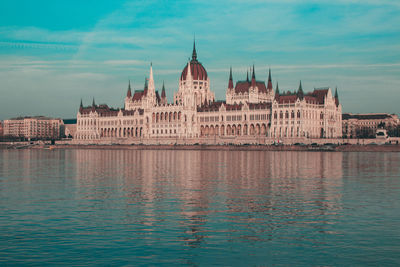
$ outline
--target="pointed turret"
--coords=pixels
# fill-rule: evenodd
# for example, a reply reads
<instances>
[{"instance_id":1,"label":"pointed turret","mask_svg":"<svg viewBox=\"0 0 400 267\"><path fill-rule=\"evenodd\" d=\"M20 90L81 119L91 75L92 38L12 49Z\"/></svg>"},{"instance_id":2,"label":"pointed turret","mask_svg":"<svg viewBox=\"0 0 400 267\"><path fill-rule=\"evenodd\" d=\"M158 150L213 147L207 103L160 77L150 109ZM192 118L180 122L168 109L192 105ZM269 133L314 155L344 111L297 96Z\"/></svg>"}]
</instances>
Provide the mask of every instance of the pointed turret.
<instances>
[{"instance_id":1,"label":"pointed turret","mask_svg":"<svg viewBox=\"0 0 400 267\"><path fill-rule=\"evenodd\" d=\"M188 61L187 74L186 79L187 83L188 81L192 81L191 66L190 61Z\"/></svg>"},{"instance_id":2,"label":"pointed turret","mask_svg":"<svg viewBox=\"0 0 400 267\"><path fill-rule=\"evenodd\" d=\"M229 89L233 89L233 84L232 71L232 67L230 67L230 74L229 78L228 87Z\"/></svg>"},{"instance_id":3,"label":"pointed turret","mask_svg":"<svg viewBox=\"0 0 400 267\"><path fill-rule=\"evenodd\" d=\"M301 99L301 101L304 97L304 92L303 92L301 80L300 79L299 89L298 87L297 97Z\"/></svg>"},{"instance_id":4,"label":"pointed turret","mask_svg":"<svg viewBox=\"0 0 400 267\"><path fill-rule=\"evenodd\" d=\"M271 75L271 69L269 69L268 81L267 88L269 90L273 90L272 80Z\"/></svg>"},{"instance_id":5,"label":"pointed turret","mask_svg":"<svg viewBox=\"0 0 400 267\"><path fill-rule=\"evenodd\" d=\"M255 70L255 69L254 65L253 63L252 75L251 86L254 87L256 86Z\"/></svg>"},{"instance_id":6,"label":"pointed turret","mask_svg":"<svg viewBox=\"0 0 400 267\"><path fill-rule=\"evenodd\" d=\"M132 95L131 88L130 79L128 85L127 97L130 98Z\"/></svg>"},{"instance_id":7,"label":"pointed turret","mask_svg":"<svg viewBox=\"0 0 400 267\"><path fill-rule=\"evenodd\" d=\"M279 90L279 86L277 81L276 87L275 94L278 95L280 94Z\"/></svg>"},{"instance_id":8,"label":"pointed turret","mask_svg":"<svg viewBox=\"0 0 400 267\"><path fill-rule=\"evenodd\" d=\"M247 69L247 72L246 81L249 82L249 73Z\"/></svg>"},{"instance_id":9,"label":"pointed turret","mask_svg":"<svg viewBox=\"0 0 400 267\"><path fill-rule=\"evenodd\" d=\"M194 40L193 46L192 59L193 61L197 61L197 54L195 44L195 38Z\"/></svg>"},{"instance_id":10,"label":"pointed turret","mask_svg":"<svg viewBox=\"0 0 400 267\"><path fill-rule=\"evenodd\" d=\"M154 93L155 96L155 88L153 75L152 62L150 66L150 71L148 85L148 90L153 93Z\"/></svg>"},{"instance_id":11,"label":"pointed turret","mask_svg":"<svg viewBox=\"0 0 400 267\"><path fill-rule=\"evenodd\" d=\"M96 106L94 96L93 98L92 105L91 110L92 108L92 112L94 112L96 110Z\"/></svg>"},{"instance_id":12,"label":"pointed turret","mask_svg":"<svg viewBox=\"0 0 400 267\"><path fill-rule=\"evenodd\" d=\"M162 90L161 97L164 98L166 97L165 89L165 85L163 80Z\"/></svg>"},{"instance_id":13,"label":"pointed turret","mask_svg":"<svg viewBox=\"0 0 400 267\"><path fill-rule=\"evenodd\" d=\"M81 98L79 110L81 112L83 109L83 105L82 98Z\"/></svg>"},{"instance_id":14,"label":"pointed turret","mask_svg":"<svg viewBox=\"0 0 400 267\"><path fill-rule=\"evenodd\" d=\"M279 102L279 98L280 94L278 82L277 81L276 87L274 99Z\"/></svg>"},{"instance_id":15,"label":"pointed turret","mask_svg":"<svg viewBox=\"0 0 400 267\"><path fill-rule=\"evenodd\" d=\"M339 101L337 87L335 89L335 94L334 99L335 97L335 103L337 107L339 105Z\"/></svg>"}]
</instances>

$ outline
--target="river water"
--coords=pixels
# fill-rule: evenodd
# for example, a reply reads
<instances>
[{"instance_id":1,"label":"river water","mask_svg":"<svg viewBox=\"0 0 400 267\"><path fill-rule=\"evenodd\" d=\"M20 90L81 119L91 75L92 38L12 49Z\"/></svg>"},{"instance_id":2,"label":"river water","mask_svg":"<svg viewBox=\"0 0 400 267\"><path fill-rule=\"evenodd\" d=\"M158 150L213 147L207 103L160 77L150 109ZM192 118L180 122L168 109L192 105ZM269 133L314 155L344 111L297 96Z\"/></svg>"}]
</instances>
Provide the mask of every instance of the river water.
<instances>
[{"instance_id":1,"label":"river water","mask_svg":"<svg viewBox=\"0 0 400 267\"><path fill-rule=\"evenodd\" d=\"M89 149L33 150L0 150L0 265L15 265L25 264L34 265L179 265L202 266L216 265L231 266L333 266L366 265L400 266L400 153L218 151L93 150Z\"/></svg>"}]
</instances>

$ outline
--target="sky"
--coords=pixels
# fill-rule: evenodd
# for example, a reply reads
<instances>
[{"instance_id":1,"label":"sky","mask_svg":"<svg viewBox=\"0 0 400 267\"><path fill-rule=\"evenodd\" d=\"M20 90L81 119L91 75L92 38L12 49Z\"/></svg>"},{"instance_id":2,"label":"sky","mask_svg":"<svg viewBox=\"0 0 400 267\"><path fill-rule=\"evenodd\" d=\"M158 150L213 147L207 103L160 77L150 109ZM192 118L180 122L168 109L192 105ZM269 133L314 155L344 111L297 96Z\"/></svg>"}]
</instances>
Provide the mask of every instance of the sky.
<instances>
[{"instance_id":1,"label":"sky","mask_svg":"<svg viewBox=\"0 0 400 267\"><path fill-rule=\"evenodd\" d=\"M195 35L198 59L205 67L210 78L211 89L215 92L217 99L224 100L229 76L229 68L233 67L233 80L244 80L249 67L254 64L257 80L266 80L271 67L274 88L278 80L280 92L297 89L300 79L306 92L319 87L338 88L339 98L344 112L361 113L375 112L400 113L400 0L360 0L313 1L309 0L221 1L151 1L47 0L1 0L0 5L0 120L18 116L37 115L65 118L75 118L82 97L84 105L90 105L94 96L97 104L105 103L113 107L122 107L129 80L135 90L142 90L152 62L156 87L159 91L164 81L169 101L178 89L178 78L191 54Z\"/></svg>"}]
</instances>

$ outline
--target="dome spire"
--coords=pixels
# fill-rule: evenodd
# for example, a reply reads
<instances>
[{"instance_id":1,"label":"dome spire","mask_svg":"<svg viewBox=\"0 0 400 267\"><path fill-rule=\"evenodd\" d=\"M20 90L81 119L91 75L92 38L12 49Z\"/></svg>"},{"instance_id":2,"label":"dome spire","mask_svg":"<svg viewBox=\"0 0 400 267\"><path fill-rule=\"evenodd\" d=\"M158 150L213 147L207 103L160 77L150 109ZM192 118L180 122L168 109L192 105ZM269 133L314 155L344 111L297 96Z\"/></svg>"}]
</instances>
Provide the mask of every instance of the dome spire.
<instances>
[{"instance_id":1,"label":"dome spire","mask_svg":"<svg viewBox=\"0 0 400 267\"><path fill-rule=\"evenodd\" d=\"M192 55L192 59L193 61L197 61L197 54L195 44L195 38L194 36L193 50Z\"/></svg>"}]
</instances>

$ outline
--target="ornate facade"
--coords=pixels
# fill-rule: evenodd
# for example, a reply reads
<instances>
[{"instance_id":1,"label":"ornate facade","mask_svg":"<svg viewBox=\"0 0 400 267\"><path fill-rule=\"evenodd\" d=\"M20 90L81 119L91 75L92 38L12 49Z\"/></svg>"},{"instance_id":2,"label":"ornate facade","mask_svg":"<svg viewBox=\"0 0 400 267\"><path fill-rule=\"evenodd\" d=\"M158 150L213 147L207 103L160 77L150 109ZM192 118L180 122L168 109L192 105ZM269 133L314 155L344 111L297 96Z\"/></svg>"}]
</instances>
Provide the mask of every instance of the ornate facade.
<instances>
[{"instance_id":1,"label":"ornate facade","mask_svg":"<svg viewBox=\"0 0 400 267\"><path fill-rule=\"evenodd\" d=\"M270 70L267 83L257 80L254 65L251 71L251 79L248 73L245 80L234 83L231 68L229 75L228 86L226 90L226 101L216 101L214 92L210 91L210 79L204 66L198 61L196 49L194 44L192 55L192 59L188 61L180 76L178 91L174 93L173 102L168 104L164 84L160 94L155 88L152 64L150 68L149 78L145 80L144 89L132 91L130 82L125 99L124 108L114 109L104 105L96 105L94 99L91 106L83 107L82 100L77 116L77 130L74 138L80 141L115 141L150 142L167 141L174 144L178 140L184 140L201 143L211 139L215 142L224 142L228 140L239 143L271 143L277 140L311 138L337 138L342 136L342 109L336 90L334 96L330 88L319 88L307 94L303 92L301 82L297 91L292 92L280 93L278 86L273 90L271 72Z\"/></svg>"}]
</instances>

